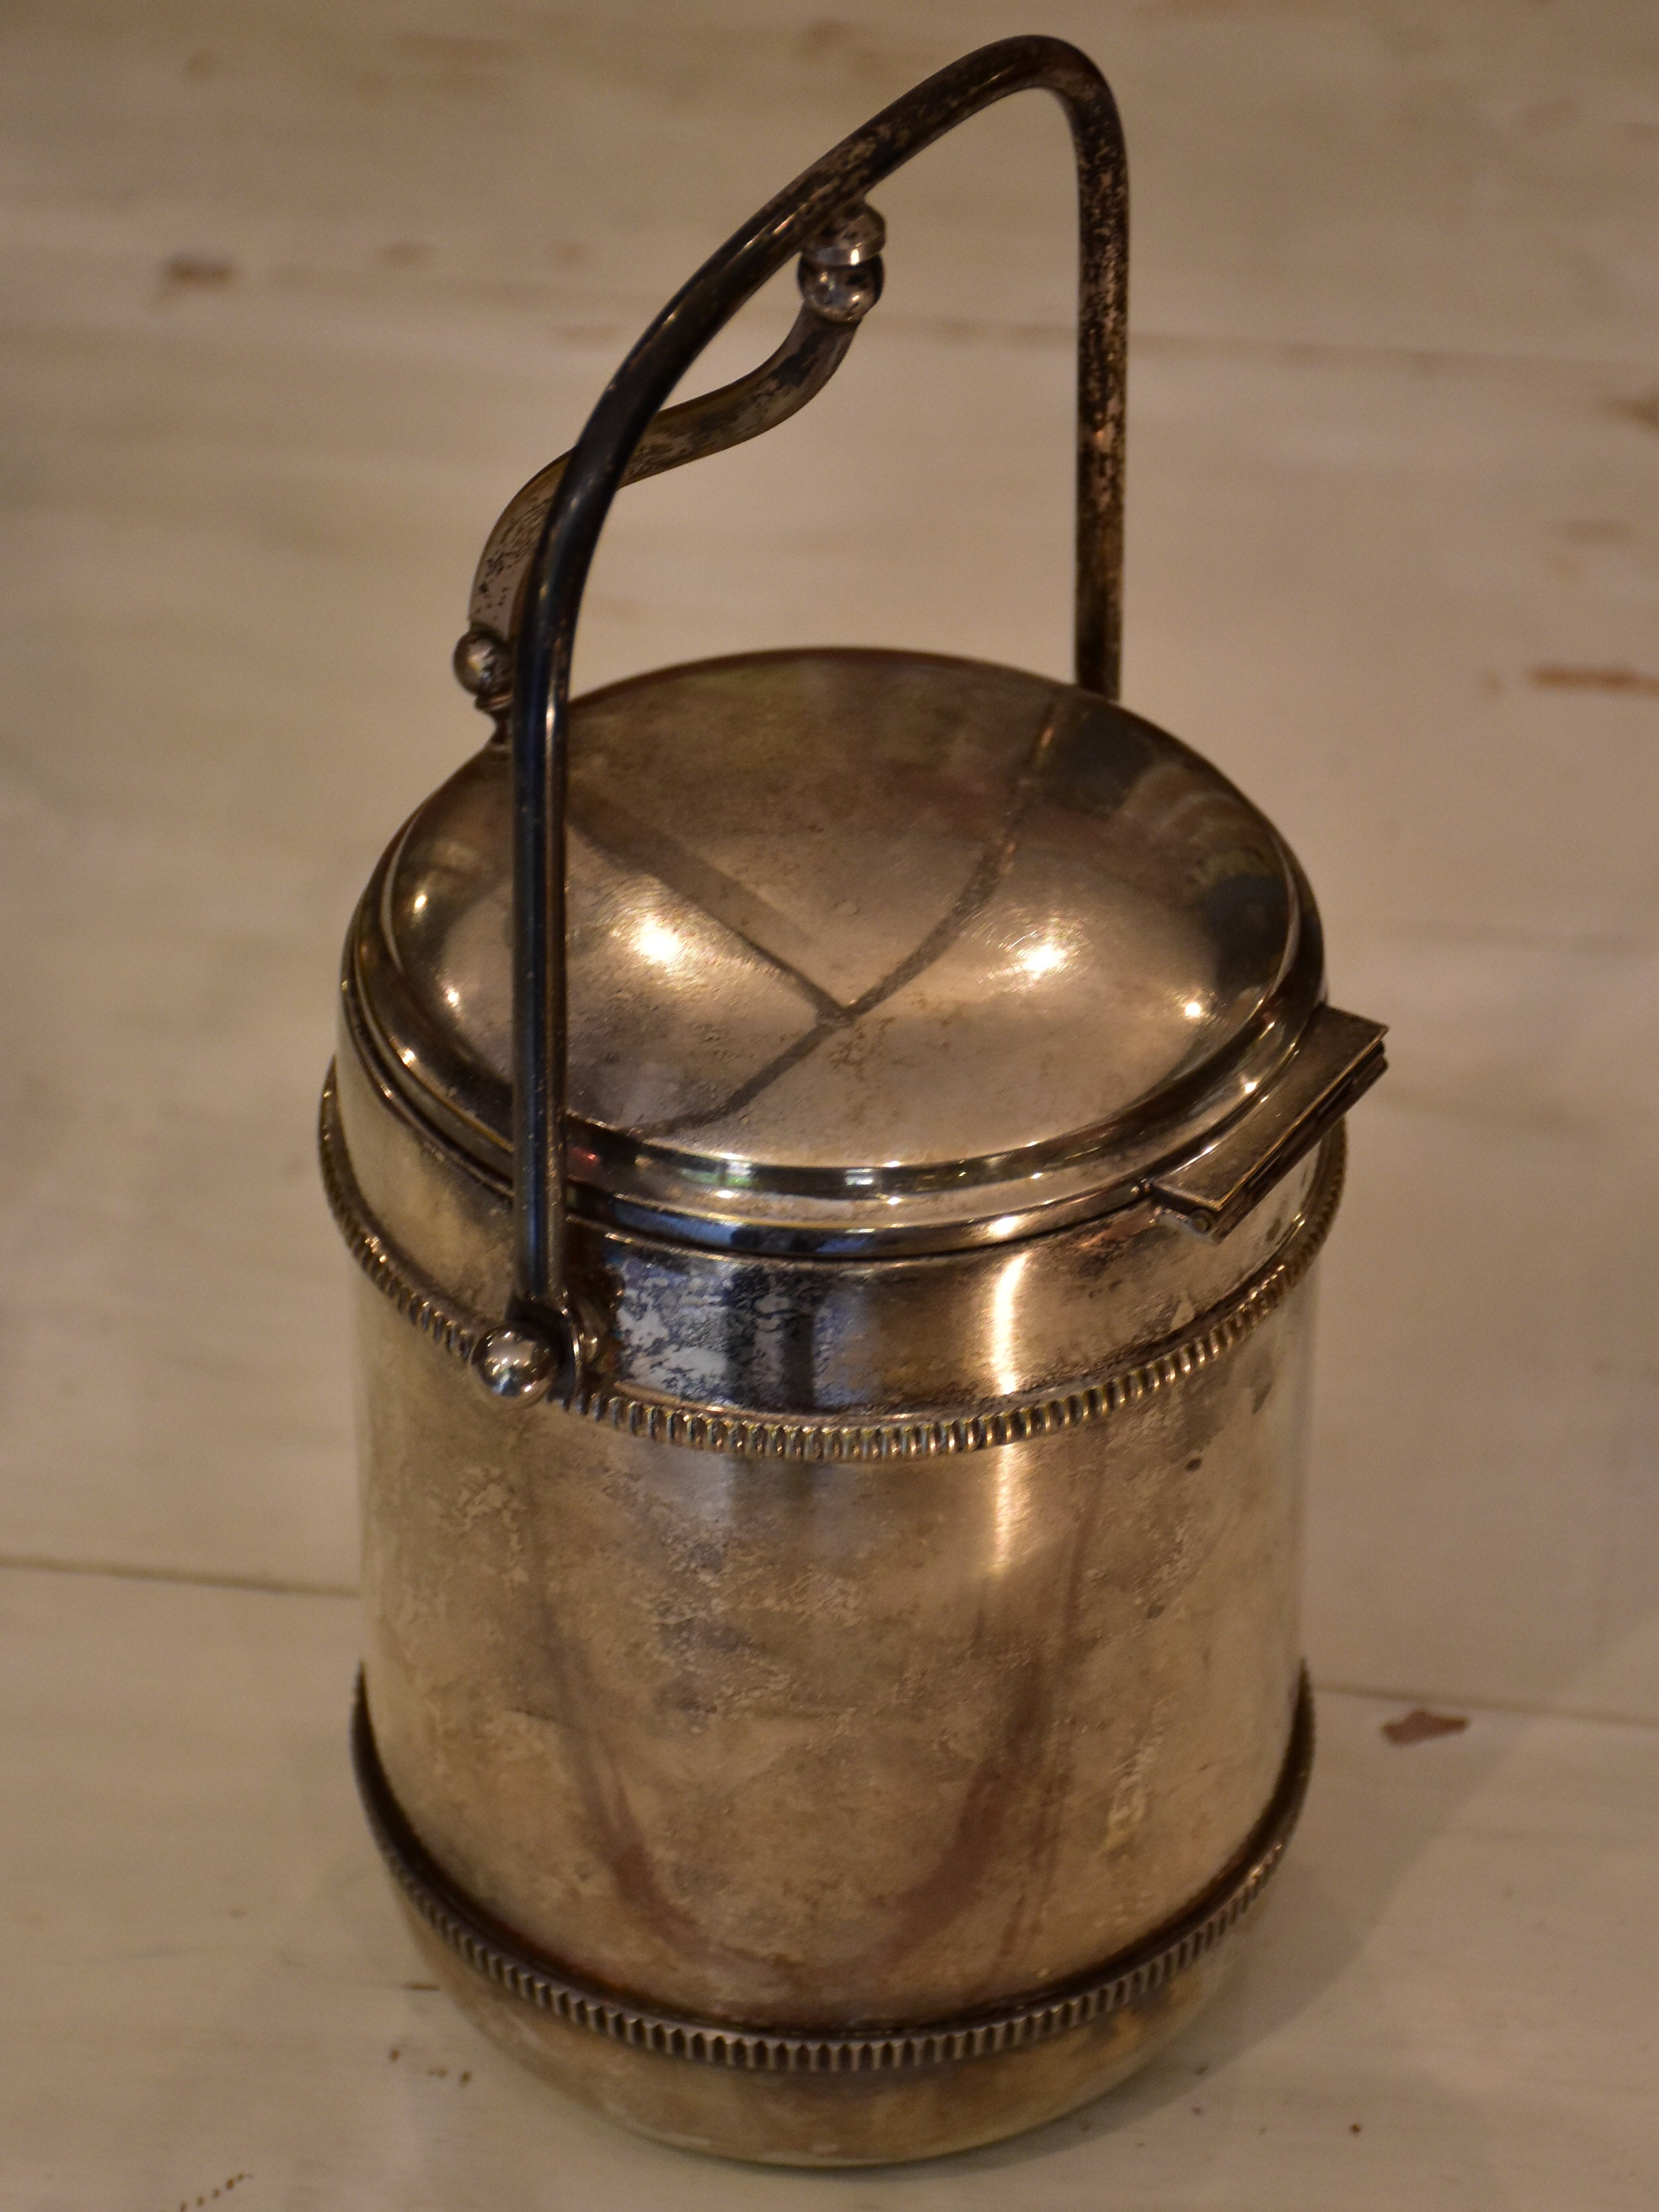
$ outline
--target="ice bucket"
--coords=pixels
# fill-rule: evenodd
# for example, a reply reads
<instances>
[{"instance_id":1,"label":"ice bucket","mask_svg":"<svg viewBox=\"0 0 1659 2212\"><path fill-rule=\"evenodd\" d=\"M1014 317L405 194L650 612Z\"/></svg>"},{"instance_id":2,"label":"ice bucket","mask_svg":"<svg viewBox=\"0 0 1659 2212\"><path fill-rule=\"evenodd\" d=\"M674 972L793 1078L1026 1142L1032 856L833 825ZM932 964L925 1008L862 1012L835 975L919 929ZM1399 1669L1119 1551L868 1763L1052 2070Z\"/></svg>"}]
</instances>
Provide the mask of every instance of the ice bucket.
<instances>
[{"instance_id":1,"label":"ice bucket","mask_svg":"<svg viewBox=\"0 0 1659 2212\"><path fill-rule=\"evenodd\" d=\"M1275 829L1206 761L1116 703L1125 258L1124 159L1109 91L1075 49L1035 37L988 46L932 78L805 173L696 274L628 356L574 448L514 499L486 546L456 665L495 733L393 839L350 925L320 1141L327 1193L358 1264L366 1656L353 1744L368 1817L434 1975L488 2034L577 2098L667 2142L757 2160L845 2165L928 2155L997 2138L1072 2109L1139 2065L1211 1993L1287 1843L1312 1754L1297 1632L1298 1532L1315 1264L1340 1198L1345 1109L1382 1069L1379 1027L1326 1004L1320 922L1307 883ZM1076 684L955 658L861 649L763 652L667 669L568 702L570 643L592 548L621 484L768 428L823 386L880 293L882 227L865 192L957 120L1024 87L1055 93L1073 125L1081 201ZM804 305L782 348L750 378L670 410L673 385L738 304L796 255Z\"/></svg>"}]
</instances>

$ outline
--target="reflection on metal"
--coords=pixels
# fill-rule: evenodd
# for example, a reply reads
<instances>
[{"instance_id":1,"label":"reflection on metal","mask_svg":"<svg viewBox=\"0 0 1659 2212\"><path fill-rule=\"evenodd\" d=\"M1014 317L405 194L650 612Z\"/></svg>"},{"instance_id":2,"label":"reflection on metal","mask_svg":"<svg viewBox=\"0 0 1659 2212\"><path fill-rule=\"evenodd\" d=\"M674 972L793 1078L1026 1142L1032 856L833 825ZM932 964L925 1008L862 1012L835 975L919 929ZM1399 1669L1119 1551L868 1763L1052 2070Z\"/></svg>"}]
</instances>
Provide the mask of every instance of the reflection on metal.
<instances>
[{"instance_id":1,"label":"reflection on metal","mask_svg":"<svg viewBox=\"0 0 1659 2212\"><path fill-rule=\"evenodd\" d=\"M1017 1304L1020 1279L1030 1259L1029 1250L1015 1253L1001 1262L991 1302L991 1329L990 1362L1000 1395L1013 1395L1019 1389L1019 1370L1016 1353Z\"/></svg>"},{"instance_id":2,"label":"reflection on metal","mask_svg":"<svg viewBox=\"0 0 1659 2212\"><path fill-rule=\"evenodd\" d=\"M659 967L672 969L684 967L688 958L688 947L674 930L648 916L637 926L634 939L635 946L644 958Z\"/></svg>"},{"instance_id":3,"label":"reflection on metal","mask_svg":"<svg viewBox=\"0 0 1659 2212\"><path fill-rule=\"evenodd\" d=\"M1018 951L1015 957L1017 965L1030 977L1035 979L1048 974L1066 965L1070 955L1065 945L1052 938L1047 938Z\"/></svg>"},{"instance_id":4,"label":"reflection on metal","mask_svg":"<svg viewBox=\"0 0 1659 2212\"><path fill-rule=\"evenodd\" d=\"M1001 1261L991 1297L989 1364L1000 1395L1012 1396L1018 1391L1021 1377L1017 1332L1019 1322L1018 1302L1020 1283L1031 1258L1029 1249L1012 1253ZM1008 1468L1006 1479L997 1481L994 1492L994 1533L990 1562L994 1574L1006 1572L1014 1554L1024 1503L1023 1487Z\"/></svg>"}]
</instances>

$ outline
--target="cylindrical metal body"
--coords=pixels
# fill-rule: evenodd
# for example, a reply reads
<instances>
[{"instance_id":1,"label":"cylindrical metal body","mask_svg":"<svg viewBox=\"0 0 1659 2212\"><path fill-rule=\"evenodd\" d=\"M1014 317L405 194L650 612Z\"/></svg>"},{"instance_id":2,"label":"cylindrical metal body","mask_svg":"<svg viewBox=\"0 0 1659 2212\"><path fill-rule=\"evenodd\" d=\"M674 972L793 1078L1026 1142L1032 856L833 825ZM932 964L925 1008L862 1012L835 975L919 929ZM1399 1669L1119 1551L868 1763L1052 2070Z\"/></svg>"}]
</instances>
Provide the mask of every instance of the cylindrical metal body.
<instances>
[{"instance_id":1,"label":"cylindrical metal body","mask_svg":"<svg viewBox=\"0 0 1659 2212\"><path fill-rule=\"evenodd\" d=\"M1161 1936L1244 1856L1280 1793L1297 1717L1300 1497L1315 1255L1338 1197L1339 1133L1218 1247L1169 1224L1086 1224L1029 1243L862 1268L836 1261L762 1262L588 1231L589 1265L672 1311L694 1274L699 1305L726 1321L726 1386L708 1397L740 1409L744 1375L788 1359L787 1323L804 1316L823 1401L844 1364L876 1346L890 1376L976 1365L959 1418L886 1432L877 1420L756 1421L669 1442L620 1391L587 1412L503 1406L374 1282L361 1287L366 1673L379 1753L393 1795L432 1857L494 1921L589 1986L659 2014L796 2034L891 2026L912 2033L1020 2006ZM993 2138L1068 2108L1141 2060L1211 1985L1220 1940L1133 2003L1012 2052L892 2068L872 2100L860 2072L754 2070L651 2051L526 2003L434 1944L434 1965L487 2030L632 2125L702 2148L790 2160L908 2157ZM511 1236L506 1206L386 1099L347 1042L331 1146L342 1216L375 1223L430 1280L503 1289ZM1000 1427L977 1418L1015 1381L1023 1404Z\"/></svg>"},{"instance_id":2,"label":"cylindrical metal body","mask_svg":"<svg viewBox=\"0 0 1659 2212\"><path fill-rule=\"evenodd\" d=\"M730 1156L665 1215L673 1148L607 1148L622 1098L580 1142L587 1209L571 1220L572 1285L592 1329L569 1405L501 1401L477 1374L514 1273L499 1010L507 763L489 747L401 833L367 892L347 949L339 1054L322 1119L329 1194L360 1265L368 1696L357 1743L371 1814L444 1980L489 2032L622 2119L683 2144L790 2162L892 2159L983 2142L1065 2110L1133 2067L1206 1995L1295 1819L1310 1748L1298 1692L1298 1525L1314 1265L1340 1187L1340 1081L1375 1031L1318 1004L1318 923L1281 847L1228 785L1133 717L1030 677L886 654L774 654L620 685L577 714L584 873L586 1084L632 1086L671 1015L659 1006L604 1079L605 1022L672 941L687 1002L753 1052L754 951L799 866L787 841L721 847L728 868L748 851L747 968L691 941L698 895L734 918L734 891L632 810L677 822L712 711L770 734L744 763L764 822L784 799L860 842L873 836L919 701L950 715L957 757L906 772L916 806L948 796L953 830L1002 853L1010 803L1022 809L1016 855L979 905L946 899L976 842L906 885L957 919L921 933L932 964L879 947L895 988L807 1031L822 1066L792 1045L736 1090L757 1153L775 1112L797 1140L861 1116L883 1150L988 1115L1049 1113L1066 1079L1096 1091L1164 1029L1087 1061L1092 1022L1118 988L1091 948L1169 933L1145 903L1158 882L1229 918L1216 957L1181 971L1179 1023L1242 988L1236 933L1255 939L1270 990L1202 1091L1242 1098L1255 1152L1284 1137L1275 1099L1315 1097L1288 1160L1226 1234L1198 1234L1191 1164L1102 1187L1102 1152L842 1176L739 1176ZM913 1097L882 1070L982 1021L985 954L963 951L975 929L1025 978L1030 1051ZM1066 886L1066 983L1054 917L1030 954L1030 891L1093 820L1146 840L1131 899L1103 862ZM962 775L972 744L1042 763L1041 780ZM837 752L860 729L868 818L851 822ZM861 868L864 931L899 925ZM1182 1127L1176 1149L1213 1167L1226 1152ZM1062 1050L1034 1091L1025 1079L1052 1028ZM1293 922L1282 942L1248 918L1251 899ZM848 904L833 871L809 884L827 912ZM988 1003L1003 1025L1020 993L1006 975ZM1110 791L1109 812L1079 819L1079 791Z\"/></svg>"},{"instance_id":3,"label":"cylindrical metal body","mask_svg":"<svg viewBox=\"0 0 1659 2212\"><path fill-rule=\"evenodd\" d=\"M957 64L832 151L710 262L640 342L571 453L524 488L488 544L456 665L498 732L394 839L352 923L320 1139L328 1195L359 1266L366 1657L353 1742L368 1815L436 1973L486 2031L573 2094L668 2142L763 2161L854 2165L987 2142L1071 2109L1139 2065L1211 1992L1296 1820L1312 1749L1296 1601L1315 1261L1340 1198L1346 1109L1382 1068L1377 1026L1328 1007L1312 894L1273 828L1205 761L1114 703L1121 415L1123 182L1115 110L1091 64L1053 40L1018 40ZM568 701L568 649L587 558L618 484L769 427L823 385L880 291L881 223L862 191L963 114L1031 83L1067 104L1082 187L1078 685L939 656L806 648L693 665ZM792 251L803 250L801 320L762 371L653 417L706 336Z\"/></svg>"}]
</instances>

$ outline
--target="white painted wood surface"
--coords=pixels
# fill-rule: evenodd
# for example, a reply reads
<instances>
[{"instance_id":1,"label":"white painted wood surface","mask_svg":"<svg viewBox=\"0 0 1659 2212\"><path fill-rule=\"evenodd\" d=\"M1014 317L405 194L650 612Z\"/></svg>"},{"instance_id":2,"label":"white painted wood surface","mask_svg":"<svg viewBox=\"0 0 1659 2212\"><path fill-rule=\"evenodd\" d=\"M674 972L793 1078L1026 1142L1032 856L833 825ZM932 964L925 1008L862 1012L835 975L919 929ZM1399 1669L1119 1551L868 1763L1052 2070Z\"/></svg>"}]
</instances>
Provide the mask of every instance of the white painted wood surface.
<instances>
[{"instance_id":1,"label":"white painted wood surface","mask_svg":"<svg viewBox=\"0 0 1659 2212\"><path fill-rule=\"evenodd\" d=\"M1042 18L1103 61L1125 106L1136 177L1127 698L1214 756L1286 828L1321 891L1337 998L1393 1023L1391 1077L1356 1118L1352 1191L1325 1272L1309 1644L1332 1697L1308 1832L1239 1989L1142 2084L1069 2129L945 2168L853 2181L743 2175L629 2143L519 2081L422 1991L349 1802L338 1736L356 1634L344 1269L315 1187L310 1133L344 918L381 842L475 738L445 665L478 544L510 490L569 438L632 334L714 241L839 133L951 53L1029 22L1000 0L830 14L805 0L572 4L59 0L0 19L1 920L9 951L0 1066L0 1688L4 1702L0 2201L35 2212L168 2212L246 2170L231 2201L263 2207L792 2204L1645 2207L1659 2181L1652 2022L1659 1705L1659 1158L1653 1102L1659 1030L1659 18L1647 0L1058 0ZM1036 103L994 113L878 196L892 234L888 295L832 391L772 440L627 495L600 558L581 646L586 681L693 653L808 640L913 644L1064 670L1070 253L1064 135ZM1400 1750L1376 1723L1419 1698L1474 1714L1466 1735ZM709 381L757 358L789 312L781 289L721 344Z\"/></svg>"}]
</instances>

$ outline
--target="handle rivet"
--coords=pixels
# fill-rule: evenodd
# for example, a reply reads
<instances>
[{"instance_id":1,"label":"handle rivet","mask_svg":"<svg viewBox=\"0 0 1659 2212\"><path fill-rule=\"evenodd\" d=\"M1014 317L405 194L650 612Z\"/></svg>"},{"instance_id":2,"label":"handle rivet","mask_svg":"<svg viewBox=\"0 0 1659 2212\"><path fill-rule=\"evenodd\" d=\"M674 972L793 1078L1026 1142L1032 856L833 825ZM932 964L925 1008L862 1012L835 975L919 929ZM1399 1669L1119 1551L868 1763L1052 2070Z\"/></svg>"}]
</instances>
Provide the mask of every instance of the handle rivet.
<instances>
[{"instance_id":1,"label":"handle rivet","mask_svg":"<svg viewBox=\"0 0 1659 2212\"><path fill-rule=\"evenodd\" d=\"M479 1378L494 1395L512 1402L528 1403L545 1395L554 1381L559 1365L552 1347L538 1334L520 1325L502 1325L488 1332L474 1357Z\"/></svg>"},{"instance_id":2,"label":"handle rivet","mask_svg":"<svg viewBox=\"0 0 1659 2212\"><path fill-rule=\"evenodd\" d=\"M469 629L456 643L452 661L457 680L463 689L479 701L489 699L501 688L509 673L508 650L503 642L487 630L476 627Z\"/></svg>"},{"instance_id":3,"label":"handle rivet","mask_svg":"<svg viewBox=\"0 0 1659 2212\"><path fill-rule=\"evenodd\" d=\"M798 270L798 283L804 302L819 318L834 325L855 326L879 300L884 279L880 255L885 239L885 226L878 211L862 203L842 216L805 245Z\"/></svg>"}]
</instances>

